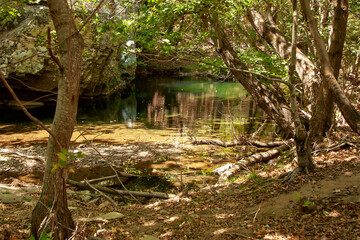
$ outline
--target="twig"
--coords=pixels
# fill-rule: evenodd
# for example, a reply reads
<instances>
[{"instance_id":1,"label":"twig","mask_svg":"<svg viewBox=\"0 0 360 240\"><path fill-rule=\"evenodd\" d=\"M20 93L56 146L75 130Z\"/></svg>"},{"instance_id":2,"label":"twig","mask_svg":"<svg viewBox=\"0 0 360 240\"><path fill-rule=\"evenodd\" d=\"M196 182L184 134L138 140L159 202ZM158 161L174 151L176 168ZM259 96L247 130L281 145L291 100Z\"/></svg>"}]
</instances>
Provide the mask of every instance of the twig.
<instances>
[{"instance_id":1,"label":"twig","mask_svg":"<svg viewBox=\"0 0 360 240\"><path fill-rule=\"evenodd\" d=\"M107 164L110 166L117 176L118 180L122 186L134 200L140 204L141 204L138 199L134 197L134 196L125 186L118 175L118 173L111 164ZM106 160L103 156L98 150L98 149L94 147L92 143L82 134L84 133L80 133L80 134L89 144L98 154L102 159L106 161Z\"/></svg>"},{"instance_id":2,"label":"twig","mask_svg":"<svg viewBox=\"0 0 360 240\"><path fill-rule=\"evenodd\" d=\"M97 6L94 10L87 18L84 22L82 26L79 28L79 32L81 31L90 20L101 7L101 5L107 0L102 0Z\"/></svg>"},{"instance_id":3,"label":"twig","mask_svg":"<svg viewBox=\"0 0 360 240\"><path fill-rule=\"evenodd\" d=\"M92 179L88 180L89 183L93 183L109 180L113 179L118 177L118 175L111 175L113 176L108 176L100 178ZM118 174L122 177L128 177L126 178L133 177L139 177L136 175L125 173L120 173Z\"/></svg>"},{"instance_id":4,"label":"twig","mask_svg":"<svg viewBox=\"0 0 360 240\"><path fill-rule=\"evenodd\" d=\"M255 223L256 218L261 208L262 202L261 202L258 209L257 210L255 214L253 219L253 223Z\"/></svg>"},{"instance_id":5,"label":"twig","mask_svg":"<svg viewBox=\"0 0 360 240\"><path fill-rule=\"evenodd\" d=\"M129 194L137 203L141 205L140 201L128 190L121 180L116 169L110 164L108 164L112 169L115 173L118 179L118 180L122 186Z\"/></svg>"},{"instance_id":6,"label":"twig","mask_svg":"<svg viewBox=\"0 0 360 240\"><path fill-rule=\"evenodd\" d=\"M109 200L115 207L118 207L118 204L112 199L108 196L103 193L99 190L91 185L87 180L84 180L84 181L89 187L97 192L102 196Z\"/></svg>"},{"instance_id":7,"label":"twig","mask_svg":"<svg viewBox=\"0 0 360 240\"><path fill-rule=\"evenodd\" d=\"M51 31L49 26L47 30L48 38L48 44L47 48L50 56L53 60L58 66L60 70L60 72L63 72L64 70L64 68L60 62L60 61L53 53L51 46Z\"/></svg>"},{"instance_id":8,"label":"twig","mask_svg":"<svg viewBox=\"0 0 360 240\"><path fill-rule=\"evenodd\" d=\"M6 80L2 72L0 70L0 75L1 79L5 86L8 90L14 99L18 104L23 111L30 119L36 123L42 128L50 134L53 138L55 142L59 148L60 149L62 148L60 143L57 138L52 131L48 128L39 120L36 117L32 116L21 102L11 87Z\"/></svg>"},{"instance_id":9,"label":"twig","mask_svg":"<svg viewBox=\"0 0 360 240\"><path fill-rule=\"evenodd\" d=\"M253 139L255 136L259 134L259 132L263 129L266 124L267 122L268 124L268 119L265 119L265 120L260 126L252 135L250 139Z\"/></svg>"}]
</instances>

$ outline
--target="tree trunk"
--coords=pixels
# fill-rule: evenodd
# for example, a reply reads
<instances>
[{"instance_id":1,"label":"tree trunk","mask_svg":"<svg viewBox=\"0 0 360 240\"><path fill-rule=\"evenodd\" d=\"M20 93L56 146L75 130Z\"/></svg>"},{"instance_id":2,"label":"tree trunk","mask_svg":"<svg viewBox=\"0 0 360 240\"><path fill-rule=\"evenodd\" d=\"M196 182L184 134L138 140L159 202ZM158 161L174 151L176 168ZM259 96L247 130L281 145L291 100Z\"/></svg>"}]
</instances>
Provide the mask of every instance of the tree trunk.
<instances>
[{"instance_id":1,"label":"tree trunk","mask_svg":"<svg viewBox=\"0 0 360 240\"><path fill-rule=\"evenodd\" d=\"M333 98L325 88L322 88L322 80L315 65L300 49L296 48L296 71L304 86L305 92L304 92L312 106L312 114L316 113L317 117L316 120L311 123L317 131L313 131L314 141L325 134L325 132L331 127L334 106L333 102ZM275 50L280 57L287 60L291 55L291 44L279 30L277 26L272 23L268 23L259 13L254 10L247 11L247 18L257 33L269 43ZM322 94L319 94L320 87L322 90Z\"/></svg>"},{"instance_id":2,"label":"tree trunk","mask_svg":"<svg viewBox=\"0 0 360 240\"><path fill-rule=\"evenodd\" d=\"M312 142L317 141L330 127L333 122L334 118L334 96L328 81L323 81L320 86L320 89L313 104L314 106L312 115L313 115L310 125L310 137ZM336 79L338 78L343 54L343 50L345 42L348 14L348 4L347 0L337 0L333 2L335 7L334 12L334 17L330 39L330 44L328 52L329 56L330 63L332 67L334 75Z\"/></svg>"},{"instance_id":3,"label":"tree trunk","mask_svg":"<svg viewBox=\"0 0 360 240\"><path fill-rule=\"evenodd\" d=\"M356 133L360 134L360 114L351 103L342 90L336 79L334 72L323 40L321 36L318 31L316 21L310 9L308 0L300 0L301 5L304 12L308 20L308 24L315 43L315 45L317 52L317 58L319 59L322 69L324 75L325 87L330 89L341 112L345 119L349 125Z\"/></svg>"},{"instance_id":4,"label":"tree trunk","mask_svg":"<svg viewBox=\"0 0 360 240\"><path fill-rule=\"evenodd\" d=\"M293 10L293 23L292 34L291 53L291 57L289 67L289 81L290 97L291 107L294 119L295 127L295 141L297 153L298 161L298 166L300 170L306 172L314 169L314 165L312 161L311 146L308 133L305 128L303 124L301 123L298 111L298 107L296 97L295 83L296 85L295 76L295 68L297 56L297 49L296 45L297 41L297 0L292 0Z\"/></svg>"},{"instance_id":5,"label":"tree trunk","mask_svg":"<svg viewBox=\"0 0 360 240\"><path fill-rule=\"evenodd\" d=\"M61 240L69 238L74 227L74 223L71 216L67 203L66 182L68 175L66 168L59 168L53 173L51 172L54 166L59 160L57 153L61 152L61 148L69 149L70 140L76 121L77 109L79 94L79 87L81 75L83 43L83 40L76 27L71 10L66 0L48 0L48 5L55 28L59 45L59 51L60 59L59 66L60 70L57 77L58 83L58 95L56 109L51 131L54 133L61 146L57 145L52 137L49 138L47 149L45 170L41 195L39 201L32 213L32 218L31 233L37 240L41 233L46 233L53 232L53 238Z\"/></svg>"},{"instance_id":6,"label":"tree trunk","mask_svg":"<svg viewBox=\"0 0 360 240\"><path fill-rule=\"evenodd\" d=\"M234 76L244 87L253 98L256 104L263 109L270 118L276 121L287 137L294 137L294 127L291 112L284 98L282 98L280 94L263 83L253 75L243 70L247 70L246 65L241 61L232 47L222 27L220 26L216 17L211 20L211 24L214 30L215 34L212 38L218 53Z\"/></svg>"},{"instance_id":7,"label":"tree trunk","mask_svg":"<svg viewBox=\"0 0 360 240\"><path fill-rule=\"evenodd\" d=\"M334 0L334 18L331 32L330 37L329 56L330 62L333 69L335 78L337 79L339 75L339 72L341 68L341 63L343 55L343 51L345 42L347 28L348 12L348 0Z\"/></svg>"},{"instance_id":8,"label":"tree trunk","mask_svg":"<svg viewBox=\"0 0 360 240\"><path fill-rule=\"evenodd\" d=\"M251 10L247 12L246 16L249 21L257 33L267 42L271 45L279 56L283 59L289 59L291 56L291 42L287 40L283 34L279 31L277 26L266 21L261 14L254 10ZM296 50L296 71L304 86L305 92L311 103L321 83L321 79L317 73L316 65L298 48Z\"/></svg>"}]
</instances>

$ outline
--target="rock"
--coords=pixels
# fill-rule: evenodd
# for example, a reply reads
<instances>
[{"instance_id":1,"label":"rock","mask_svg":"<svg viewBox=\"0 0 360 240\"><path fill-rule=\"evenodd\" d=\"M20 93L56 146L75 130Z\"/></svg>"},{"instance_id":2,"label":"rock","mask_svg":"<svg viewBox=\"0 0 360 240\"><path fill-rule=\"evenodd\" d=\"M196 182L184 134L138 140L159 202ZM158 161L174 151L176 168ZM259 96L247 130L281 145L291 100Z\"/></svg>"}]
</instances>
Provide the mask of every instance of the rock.
<instances>
[{"instance_id":1,"label":"rock","mask_svg":"<svg viewBox=\"0 0 360 240\"><path fill-rule=\"evenodd\" d=\"M58 67L50 57L47 48L47 28L50 26L52 35L56 35L53 26L47 6L31 5L27 5L24 9L20 16L5 27L0 27L0 66L8 82L14 89L23 91L17 91L19 95L23 94L25 96L19 98L26 100L30 100L42 95L47 95L49 91L56 92L57 86L57 81ZM92 97L111 93L126 85L135 73L136 63L136 55L129 50L135 48L133 40L124 44L115 41L111 31L96 33L97 29L102 28L102 23L97 24L88 24L85 31L82 32L85 43L85 47L83 55L83 72L80 92L82 97ZM115 1L115 6L107 8L102 8L101 16L105 18L124 18L127 13L121 6L121 4ZM52 50L56 53L55 41L56 37L52 36ZM44 101L49 101L56 98L52 96L41 100ZM126 54L123 47L127 47L128 51ZM89 4L88 9L94 9ZM0 83L0 88L4 87Z\"/></svg>"},{"instance_id":2,"label":"rock","mask_svg":"<svg viewBox=\"0 0 360 240\"><path fill-rule=\"evenodd\" d=\"M100 221L107 222L109 220L118 219L124 217L124 215L118 212L112 212L108 213L94 217L89 220L92 221Z\"/></svg>"}]
</instances>

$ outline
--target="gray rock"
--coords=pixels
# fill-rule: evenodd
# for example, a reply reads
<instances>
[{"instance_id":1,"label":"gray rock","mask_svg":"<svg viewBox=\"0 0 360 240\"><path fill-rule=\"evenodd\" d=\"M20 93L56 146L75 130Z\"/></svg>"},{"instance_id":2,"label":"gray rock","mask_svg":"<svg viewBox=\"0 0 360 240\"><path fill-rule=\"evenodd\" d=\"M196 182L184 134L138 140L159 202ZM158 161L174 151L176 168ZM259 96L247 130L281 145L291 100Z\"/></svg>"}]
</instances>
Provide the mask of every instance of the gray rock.
<instances>
[{"instance_id":1,"label":"gray rock","mask_svg":"<svg viewBox=\"0 0 360 240\"><path fill-rule=\"evenodd\" d=\"M48 8L44 6L34 6L26 6L23 13L17 20L16 18L8 28L0 28L0 66L7 80L14 89L27 90L29 93L47 91L56 91L57 85L57 81L58 67L50 57L47 48L47 28L50 26L52 35L56 35L55 34ZM88 24L82 33L85 43L85 47L83 55L83 70L81 86L81 95L84 97L92 97L100 95L106 95L125 85L128 80L135 74L136 60L134 53L124 51L120 42L113 41L112 33L109 31L100 35L96 33L96 25ZM115 6L102 11L102 17L111 17L126 18L126 11L120 11L121 5L114 0ZM52 47L54 52L57 52L55 41L56 37L52 36ZM126 49L134 49L133 43L128 41ZM94 6L87 6L91 10ZM121 12L122 16L116 16ZM44 99L48 101L51 99Z\"/></svg>"}]
</instances>

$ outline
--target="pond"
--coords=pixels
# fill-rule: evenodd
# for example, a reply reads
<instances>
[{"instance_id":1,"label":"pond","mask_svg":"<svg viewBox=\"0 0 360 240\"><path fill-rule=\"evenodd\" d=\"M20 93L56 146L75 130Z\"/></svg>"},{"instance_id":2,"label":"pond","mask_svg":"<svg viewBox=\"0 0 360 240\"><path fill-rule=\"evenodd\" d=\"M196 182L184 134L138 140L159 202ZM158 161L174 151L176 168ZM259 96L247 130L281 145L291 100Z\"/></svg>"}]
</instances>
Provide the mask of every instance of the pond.
<instances>
[{"instance_id":1,"label":"pond","mask_svg":"<svg viewBox=\"0 0 360 240\"><path fill-rule=\"evenodd\" d=\"M227 163L233 162L253 151L247 147L231 150L208 146L200 147L191 145L189 138L214 138L226 141L234 140L236 136L253 134L267 118L263 111L254 103L249 95L239 83L215 81L203 78L170 78L160 77L148 79L136 79L133 85L126 93L118 94L99 99L79 101L78 124L71 139L76 143L72 146L88 156L75 163L77 169L76 176L86 175L89 179L104 177L109 164L120 168L127 172L157 173L155 175L170 176L182 184L188 182L211 181L215 180L215 176L209 176L210 170ZM38 144L45 144L49 134L33 124L21 111L14 111L0 112L2 116L0 123L0 145L6 146L11 145L20 150L20 146L24 146L23 151L30 155L43 155L45 150ZM54 107L29 109L33 114L47 124L51 123ZM275 124L269 121L257 136L263 140L269 140L277 137ZM28 171L24 165L18 164L23 172ZM96 151L87 143L96 143Z\"/></svg>"},{"instance_id":2,"label":"pond","mask_svg":"<svg viewBox=\"0 0 360 240\"><path fill-rule=\"evenodd\" d=\"M137 123L142 123L141 126L148 129L170 129L178 131L180 134L195 137L212 135L229 140L233 135L250 134L255 131L266 118L264 112L258 107L254 103L246 91L239 83L214 81L206 78L171 78L160 77L148 79L136 79L132 90L125 94L116 94L109 97L94 101L82 102L79 105L79 111L78 118L80 124L95 123L101 124L106 123L114 124L119 123L125 123L128 128L134 128ZM264 129L261 135L265 137L272 137L275 130L275 124L269 124Z\"/></svg>"},{"instance_id":3,"label":"pond","mask_svg":"<svg viewBox=\"0 0 360 240\"><path fill-rule=\"evenodd\" d=\"M131 87L124 93L114 94L107 97L90 100L80 100L78 114L78 126L90 125L99 127L120 124L125 124L128 129L155 129L176 131L180 136L191 137L215 137L224 140L232 140L236 136L253 134L265 120L266 116L262 110L256 106L244 88L237 82L216 81L204 78L192 78L188 77L180 78L159 77L146 79L136 79ZM21 110L11 110L0 110L1 117L0 121L1 125L12 123L21 126L34 124L25 115ZM52 120L55 105L54 106L29 109L32 114L44 122L50 124ZM263 138L276 138L276 125L269 121L258 135ZM132 130L127 132L131 134Z\"/></svg>"}]
</instances>

